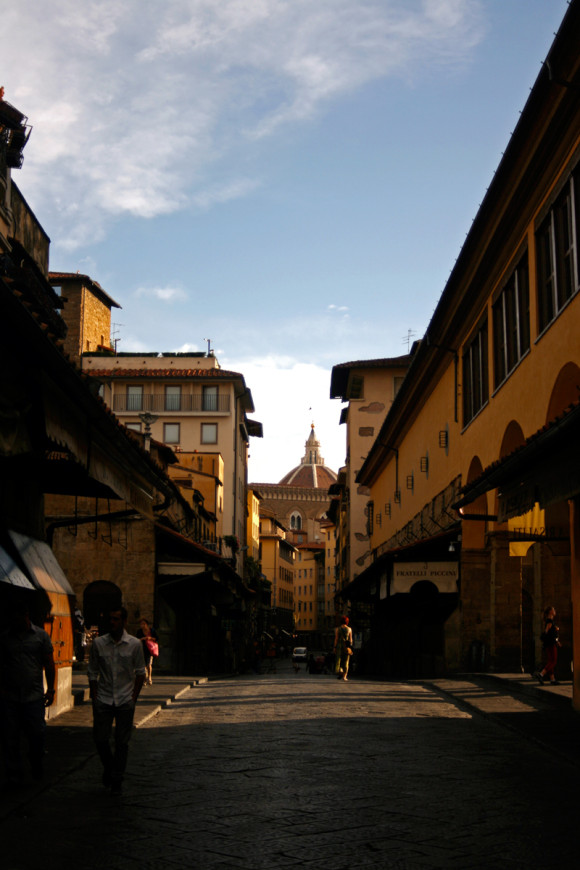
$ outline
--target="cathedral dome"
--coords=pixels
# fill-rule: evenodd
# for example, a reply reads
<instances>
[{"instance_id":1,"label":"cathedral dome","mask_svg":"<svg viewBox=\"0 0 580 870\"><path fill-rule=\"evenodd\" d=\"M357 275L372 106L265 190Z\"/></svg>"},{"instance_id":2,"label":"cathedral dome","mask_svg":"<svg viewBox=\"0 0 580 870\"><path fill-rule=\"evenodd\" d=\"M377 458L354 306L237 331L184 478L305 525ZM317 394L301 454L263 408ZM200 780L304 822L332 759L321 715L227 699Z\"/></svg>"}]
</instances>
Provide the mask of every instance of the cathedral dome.
<instances>
[{"instance_id":1,"label":"cathedral dome","mask_svg":"<svg viewBox=\"0 0 580 870\"><path fill-rule=\"evenodd\" d=\"M305 443L305 453L299 466L295 467L280 480L279 485L324 489L328 489L337 479L336 473L326 466L320 452L320 442L317 440L313 423L309 436Z\"/></svg>"}]
</instances>

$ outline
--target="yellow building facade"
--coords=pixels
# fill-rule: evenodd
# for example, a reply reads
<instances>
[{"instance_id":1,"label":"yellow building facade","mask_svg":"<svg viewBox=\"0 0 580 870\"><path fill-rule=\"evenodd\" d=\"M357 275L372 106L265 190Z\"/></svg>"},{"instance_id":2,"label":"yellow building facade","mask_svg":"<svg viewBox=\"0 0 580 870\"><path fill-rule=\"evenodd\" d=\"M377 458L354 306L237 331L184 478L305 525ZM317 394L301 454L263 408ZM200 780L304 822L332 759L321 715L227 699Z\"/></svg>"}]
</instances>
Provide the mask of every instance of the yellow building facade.
<instances>
[{"instance_id":1,"label":"yellow building facade","mask_svg":"<svg viewBox=\"0 0 580 870\"><path fill-rule=\"evenodd\" d=\"M271 607L269 629L274 636L290 638L293 632L294 596L294 578L296 555L296 549L288 539L286 529L275 518L270 510L262 508L260 514L260 562L263 575L271 584Z\"/></svg>"},{"instance_id":2,"label":"yellow building facade","mask_svg":"<svg viewBox=\"0 0 580 870\"><path fill-rule=\"evenodd\" d=\"M367 510L372 562L345 593L373 603L373 658L385 672L416 676L463 668L529 671L540 663L541 611L550 604L557 608L563 643L559 676L569 678L580 626L573 626L573 604L578 595L578 505L580 474L577 446L580 373L580 170L579 57L580 3L571 4L536 82L405 379L356 480L370 491ZM580 688L575 687L575 705L579 705Z\"/></svg>"},{"instance_id":3,"label":"yellow building facade","mask_svg":"<svg viewBox=\"0 0 580 870\"><path fill-rule=\"evenodd\" d=\"M162 354L156 353L134 354L85 354L83 358L83 370L100 382L103 399L119 419L129 428L145 433L170 447L178 454L209 453L219 455L223 461L223 516L222 523L223 535L237 539L239 545L232 552L238 573L242 574L246 529L246 493L249 438L262 435L261 425L246 415L254 410L251 393L240 373L223 370L214 354Z\"/></svg>"}]
</instances>

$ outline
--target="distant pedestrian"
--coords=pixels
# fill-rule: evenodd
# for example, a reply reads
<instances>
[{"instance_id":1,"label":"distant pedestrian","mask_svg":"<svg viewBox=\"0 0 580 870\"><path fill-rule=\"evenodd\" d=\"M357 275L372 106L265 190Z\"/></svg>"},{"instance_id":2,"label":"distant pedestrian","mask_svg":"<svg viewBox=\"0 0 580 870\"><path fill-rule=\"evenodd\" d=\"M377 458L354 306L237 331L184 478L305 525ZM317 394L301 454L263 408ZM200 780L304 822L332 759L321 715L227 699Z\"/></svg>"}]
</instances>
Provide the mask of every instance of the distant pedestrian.
<instances>
[{"instance_id":1,"label":"distant pedestrian","mask_svg":"<svg viewBox=\"0 0 580 870\"><path fill-rule=\"evenodd\" d=\"M146 619L140 620L140 628L137 630L136 637L141 640L143 651L146 670L146 678L145 683L152 686L152 667L154 658L157 658L159 654L159 645L157 632L151 623Z\"/></svg>"},{"instance_id":2,"label":"distant pedestrian","mask_svg":"<svg viewBox=\"0 0 580 870\"><path fill-rule=\"evenodd\" d=\"M534 672L534 675L538 680L543 685L547 677L551 685L557 685L557 681L555 675L555 669L557 662L558 649L561 645L559 638L559 629L555 621L556 617L556 611L553 606L549 606L544 611L543 617L544 621L544 628L541 637L546 662L541 671Z\"/></svg>"},{"instance_id":3,"label":"distant pedestrian","mask_svg":"<svg viewBox=\"0 0 580 870\"><path fill-rule=\"evenodd\" d=\"M335 670L338 679L347 680L348 678L349 663L352 652L352 630L348 624L348 617L342 617L335 631L334 652L336 657L335 666Z\"/></svg>"},{"instance_id":4,"label":"distant pedestrian","mask_svg":"<svg viewBox=\"0 0 580 870\"><path fill-rule=\"evenodd\" d=\"M84 662L86 643L86 630L84 618L81 609L77 606L74 611L73 619L74 635L74 647L75 657L77 662Z\"/></svg>"},{"instance_id":5,"label":"distant pedestrian","mask_svg":"<svg viewBox=\"0 0 580 870\"><path fill-rule=\"evenodd\" d=\"M51 640L46 632L31 622L29 607L25 601L15 601L9 608L8 627L0 636L0 735L8 784L19 785L24 775L20 747L21 733L27 738L30 766L34 779L42 779L43 768L45 733L45 708L52 705L55 695L54 683L56 673ZM45 692L43 674L46 678L47 687Z\"/></svg>"},{"instance_id":6,"label":"distant pedestrian","mask_svg":"<svg viewBox=\"0 0 580 870\"><path fill-rule=\"evenodd\" d=\"M141 641L126 632L127 610L123 607L110 611L110 632L94 639L91 649L88 671L91 698L93 705L93 737L103 765L103 785L111 788L111 794L118 795L122 794L122 781L127 762L128 748L133 726L135 706L145 679L146 671ZM111 748L111 739L113 732L114 723L114 753Z\"/></svg>"}]
</instances>

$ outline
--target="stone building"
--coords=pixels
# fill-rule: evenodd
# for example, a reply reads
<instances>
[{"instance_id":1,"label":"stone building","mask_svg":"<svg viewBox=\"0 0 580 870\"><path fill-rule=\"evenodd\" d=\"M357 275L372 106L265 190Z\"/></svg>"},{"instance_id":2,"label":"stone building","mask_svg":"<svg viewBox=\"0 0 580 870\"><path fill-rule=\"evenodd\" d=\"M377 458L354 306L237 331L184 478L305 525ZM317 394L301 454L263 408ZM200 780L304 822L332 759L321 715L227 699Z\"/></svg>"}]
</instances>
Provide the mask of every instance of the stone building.
<instances>
[{"instance_id":1,"label":"stone building","mask_svg":"<svg viewBox=\"0 0 580 870\"><path fill-rule=\"evenodd\" d=\"M84 274L74 273L49 272L49 281L61 299L61 313L67 324L67 332L64 343L64 351L76 362L82 365L82 354L86 352L113 349L111 333L111 309L122 307L104 291L100 284Z\"/></svg>"},{"instance_id":2,"label":"stone building","mask_svg":"<svg viewBox=\"0 0 580 870\"><path fill-rule=\"evenodd\" d=\"M222 514L223 541L234 541L227 553L234 561L237 572L242 574L246 531L246 493L249 439L262 436L262 425L247 416L255 410L251 393L242 374L222 369L214 353L127 353L117 354L84 352L82 369L99 383L104 401L123 424L135 431L145 433L182 455L184 465L186 454L219 454L223 461ZM187 461L192 468L195 464L193 455Z\"/></svg>"},{"instance_id":3,"label":"stone building","mask_svg":"<svg viewBox=\"0 0 580 870\"><path fill-rule=\"evenodd\" d=\"M254 406L241 374L222 371L214 355L115 354L111 339L111 309L118 306L99 284L86 275L51 272L51 282L57 293L68 328L68 352L91 378L92 391L100 393L118 427L155 461L165 476L171 493L144 522L122 502L95 494L94 500L51 499L47 506L54 547L64 565L89 625L101 625L110 602L123 600L129 612L130 627L133 631L143 617L155 622L161 641L160 666L179 672L204 673L235 669L243 656L252 630L250 613L255 595L243 581L246 523L247 448L250 434L261 434L261 425L247 419L246 411Z\"/></svg>"},{"instance_id":4,"label":"stone building","mask_svg":"<svg viewBox=\"0 0 580 870\"><path fill-rule=\"evenodd\" d=\"M331 490L331 494L345 493L342 502L344 506L342 534L338 534L338 589L342 588L356 578L369 563L371 556L368 522L368 488L356 482L356 477L373 443L403 381L413 355L407 354L400 357L363 360L343 363L334 366L332 370L330 396L348 403L341 413L340 422L346 426L346 465L340 470L337 481ZM380 522L382 518L379 514L376 520Z\"/></svg>"},{"instance_id":5,"label":"stone building","mask_svg":"<svg viewBox=\"0 0 580 870\"><path fill-rule=\"evenodd\" d=\"M322 635L334 626L334 608L330 611L329 601L333 601L335 592L334 567L335 548L334 527L330 528L326 513L329 507L329 489L336 481L336 473L325 464L321 451L321 447L312 424L301 462L285 475L278 484L264 483L254 483L250 486L261 495L260 510L262 515L271 515L284 530L285 537L295 548L293 604L294 618L294 629L300 633L302 640L319 645L323 643ZM326 550L331 550L327 559Z\"/></svg>"}]
</instances>

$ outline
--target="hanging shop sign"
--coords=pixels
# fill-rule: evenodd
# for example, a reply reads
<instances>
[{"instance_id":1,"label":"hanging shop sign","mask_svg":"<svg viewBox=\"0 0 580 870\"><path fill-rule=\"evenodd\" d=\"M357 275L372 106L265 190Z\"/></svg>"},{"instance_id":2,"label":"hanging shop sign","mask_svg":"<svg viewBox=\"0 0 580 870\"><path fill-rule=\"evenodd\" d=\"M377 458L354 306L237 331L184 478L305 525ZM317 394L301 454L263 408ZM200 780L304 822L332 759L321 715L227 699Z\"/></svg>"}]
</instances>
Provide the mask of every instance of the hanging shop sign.
<instances>
[{"instance_id":1,"label":"hanging shop sign","mask_svg":"<svg viewBox=\"0 0 580 870\"><path fill-rule=\"evenodd\" d=\"M456 593L459 574L459 566L457 561L449 562L417 562L393 563L393 574L391 584L391 595L399 593L408 593L415 584L422 581L427 581L433 583L441 593Z\"/></svg>"}]
</instances>

